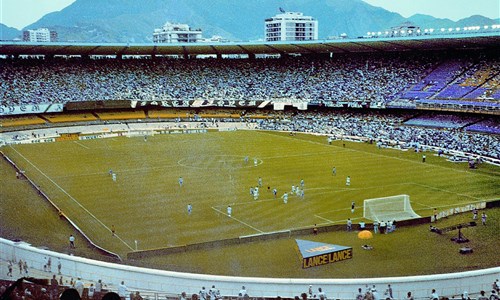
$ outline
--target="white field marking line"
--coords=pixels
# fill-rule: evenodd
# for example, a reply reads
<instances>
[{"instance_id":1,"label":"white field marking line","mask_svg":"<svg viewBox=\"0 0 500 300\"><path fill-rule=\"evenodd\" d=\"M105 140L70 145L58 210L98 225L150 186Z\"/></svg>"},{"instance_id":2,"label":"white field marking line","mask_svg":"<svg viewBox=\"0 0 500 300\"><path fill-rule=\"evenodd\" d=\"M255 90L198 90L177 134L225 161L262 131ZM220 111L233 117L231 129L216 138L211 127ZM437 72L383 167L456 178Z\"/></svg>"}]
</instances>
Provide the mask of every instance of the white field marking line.
<instances>
[{"instance_id":1,"label":"white field marking line","mask_svg":"<svg viewBox=\"0 0 500 300\"><path fill-rule=\"evenodd\" d=\"M481 200L481 199L473 196L457 193L452 192L454 191L450 191L427 185L416 183L412 182L411 184L412 184L423 187L430 189L436 190L448 193L473 199L477 200Z\"/></svg>"},{"instance_id":2,"label":"white field marking line","mask_svg":"<svg viewBox=\"0 0 500 300\"><path fill-rule=\"evenodd\" d=\"M344 148L340 146L333 145L329 145L318 142L306 140L300 140L296 139L297 141L301 141L319 145L326 147L333 147L343 149L341 152L357 152L370 155L399 160L421 165L425 165L429 167L433 167L445 169L450 170L461 173L469 173L469 170L457 170L450 167L432 164L427 164L423 163L418 160L414 160L402 158L395 157L377 153L369 152L364 151L355 149L348 148ZM261 133L278 137L290 139L291 138L287 136L275 135L271 134L264 131L257 131ZM491 175L479 173L473 173L476 175L487 177L495 177L495 175ZM429 151L424 153L433 153ZM307 134L306 132L302 134Z\"/></svg>"},{"instance_id":3,"label":"white field marking line","mask_svg":"<svg viewBox=\"0 0 500 300\"><path fill-rule=\"evenodd\" d=\"M41 174L45 177L51 182L59 189L65 194L80 207L91 216L99 223L105 228L110 231L112 230L109 228L101 221L96 217L87 209L72 196L54 181L47 175L36 166L28 159L18 151L14 148L11 146L9 146L25 160L31 165ZM135 250L123 240L115 234L115 236L131 250Z\"/></svg>"},{"instance_id":4,"label":"white field marking line","mask_svg":"<svg viewBox=\"0 0 500 300\"><path fill-rule=\"evenodd\" d=\"M264 233L264 231L262 231L252 226L251 225L240 220L228 215L225 213L214 207L210 207L214 210L236 221L256 231L260 233Z\"/></svg>"},{"instance_id":5,"label":"white field marking line","mask_svg":"<svg viewBox=\"0 0 500 300\"><path fill-rule=\"evenodd\" d=\"M175 167L177 165L173 164L175 165L167 165L154 167L142 168L135 168L129 169L119 170L119 173L127 173L131 174L145 172L145 171L162 169L167 168ZM92 176L99 175L108 174L107 170L106 172L97 172L81 174L70 175L62 176L57 176L53 178L68 178L82 176Z\"/></svg>"},{"instance_id":6,"label":"white field marking line","mask_svg":"<svg viewBox=\"0 0 500 300\"><path fill-rule=\"evenodd\" d=\"M269 198L257 200L245 201L247 202L232 203L231 206L236 206L249 204L256 203L267 202L271 202L276 201L281 202L280 199L282 198L278 197L276 198ZM248 195L250 196L248 197L254 197L252 196ZM219 207L221 206L217 206L215 207ZM223 205L222 207L224 207Z\"/></svg>"},{"instance_id":7,"label":"white field marking line","mask_svg":"<svg viewBox=\"0 0 500 300\"><path fill-rule=\"evenodd\" d=\"M416 204L427 208L428 209L430 209L440 207L444 207L442 206L431 206L417 202L413 201L409 201L413 204ZM421 209L414 209L413 207L411 208L415 211L424 210L426 210L425 208Z\"/></svg>"},{"instance_id":8,"label":"white field marking line","mask_svg":"<svg viewBox=\"0 0 500 300\"><path fill-rule=\"evenodd\" d=\"M465 205L472 204L469 202L464 202L462 203L458 203L445 205L435 206L431 206L433 207L427 206L430 208L447 208L445 207L455 208L461 205ZM414 209L416 211L427 210L429 209ZM497 199L488 199L483 201L494 200L499 200ZM418 203L412 201L412 203L420 204L421 205L425 206L425 205ZM477 201L480 202L484 202L482 201ZM478 202L473 202L476 203Z\"/></svg>"},{"instance_id":9,"label":"white field marking line","mask_svg":"<svg viewBox=\"0 0 500 300\"><path fill-rule=\"evenodd\" d=\"M82 144L77 141L74 141L74 143L86 149L90 149L90 148Z\"/></svg>"},{"instance_id":10,"label":"white field marking line","mask_svg":"<svg viewBox=\"0 0 500 300\"><path fill-rule=\"evenodd\" d=\"M334 223L334 221L327 219L318 215L313 215L316 217L326 221L329 223Z\"/></svg>"},{"instance_id":11,"label":"white field marking line","mask_svg":"<svg viewBox=\"0 0 500 300\"><path fill-rule=\"evenodd\" d=\"M310 156L314 156L328 154L333 154L330 152L316 152L314 153L305 153L293 155L286 155L274 156L262 157L262 159L277 159L284 158L299 157Z\"/></svg>"},{"instance_id":12,"label":"white field marking line","mask_svg":"<svg viewBox=\"0 0 500 300\"><path fill-rule=\"evenodd\" d=\"M324 220L331 224L333 224L338 223L343 224L347 222L347 219L339 220L337 220L333 221L325 218L318 215L314 215L314 216ZM359 217L357 218L351 218L351 221L360 220L360 219L364 219L363 217Z\"/></svg>"}]
</instances>

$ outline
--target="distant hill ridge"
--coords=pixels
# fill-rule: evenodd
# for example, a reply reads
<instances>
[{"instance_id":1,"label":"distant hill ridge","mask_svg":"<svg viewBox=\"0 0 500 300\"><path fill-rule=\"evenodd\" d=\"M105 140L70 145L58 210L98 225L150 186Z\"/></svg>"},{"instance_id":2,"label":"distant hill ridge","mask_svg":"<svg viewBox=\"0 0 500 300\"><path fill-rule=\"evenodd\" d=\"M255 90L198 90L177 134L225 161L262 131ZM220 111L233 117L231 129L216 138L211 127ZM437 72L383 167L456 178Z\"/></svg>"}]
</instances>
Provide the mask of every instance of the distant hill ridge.
<instances>
[{"instance_id":1,"label":"distant hill ridge","mask_svg":"<svg viewBox=\"0 0 500 300\"><path fill-rule=\"evenodd\" d=\"M319 38L323 39L345 33L350 37L364 36L367 32L382 31L409 21L424 28L461 27L474 25L493 24L494 20L481 16L472 16L457 22L447 19L439 19L431 16L418 14L408 18L381 8L370 5L360 0L187 0L98 0L76 0L74 3L60 11L50 13L24 29L33 29L45 27L58 31L59 41L92 42L128 42L137 43L152 42L152 31L168 21L188 24L194 28L202 28L204 38L216 35L234 41L262 40L264 36L264 19L278 14L280 7L287 11L297 11L316 18L319 23ZM21 31L0 24L0 39L5 40L21 37Z\"/></svg>"}]
</instances>

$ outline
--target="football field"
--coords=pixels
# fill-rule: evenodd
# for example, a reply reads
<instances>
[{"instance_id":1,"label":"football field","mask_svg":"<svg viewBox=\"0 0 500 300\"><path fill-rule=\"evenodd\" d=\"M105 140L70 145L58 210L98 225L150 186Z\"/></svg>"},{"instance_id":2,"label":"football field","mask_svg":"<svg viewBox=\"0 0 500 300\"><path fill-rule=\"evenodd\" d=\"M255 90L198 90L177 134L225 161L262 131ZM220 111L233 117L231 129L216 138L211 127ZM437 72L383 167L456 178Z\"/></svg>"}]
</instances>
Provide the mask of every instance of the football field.
<instances>
[{"instance_id":1,"label":"football field","mask_svg":"<svg viewBox=\"0 0 500 300\"><path fill-rule=\"evenodd\" d=\"M122 253L134 249L136 240L140 242L140 249L158 248L267 232L308 227L318 224L344 223L348 217L355 222L361 220L363 199L404 194L410 195L412 207L420 216L430 215L433 208L447 208L494 198L499 184L494 176L468 170L466 164L452 164L427 153L427 163L422 163L420 154L386 149L376 149L374 145L349 143L343 148L341 141L328 146L325 138L303 135L291 136L284 134L250 131L185 134L156 135L146 140L142 137L76 141L7 147L3 150L46 192L49 197L95 241L106 248ZM299 186L304 179L304 198L290 193L293 186ZM257 201L250 193L250 188L258 186L259 176L262 180ZM353 200L358 206L353 215L349 209ZM281 197L287 191L290 200L285 205ZM111 239L111 226L116 228L117 239ZM227 206L232 206L232 217L227 216ZM351 176L351 186L346 186L346 176ZM194 207L190 215L186 210L189 203ZM116 174L116 181L111 180L110 170ZM272 189L277 189L277 198L273 194ZM181 176L184 184L178 184Z\"/></svg>"},{"instance_id":2,"label":"football field","mask_svg":"<svg viewBox=\"0 0 500 300\"><path fill-rule=\"evenodd\" d=\"M19 165L67 216L75 222L96 244L123 256L137 247L141 250L183 245L255 234L333 224L345 224L348 217L356 224L363 219L363 199L408 194L413 208L420 216L430 216L434 208L441 210L497 198L499 190L498 168L481 164L478 170L469 170L466 164L451 163L430 153L426 153L427 159L423 164L421 153L378 148L374 145L337 141L328 146L325 137L299 134L293 136L284 133L253 131L236 131L187 134L170 134L130 138L126 137L7 146L1 150ZM302 197L290 193L293 186L301 186L300 181L304 181ZM259 176L263 180L256 200L250 193L250 188L259 186ZM288 204L281 197L286 191L289 195ZM230 218L226 212L229 205L233 210ZM346 176L351 178L351 186L346 186ZM112 236L110 228L115 228L117 236ZM356 204L355 212L351 212L352 201ZM192 204L192 212L188 214L187 205ZM277 189L277 197L273 195L272 189ZM114 182L110 171L117 175Z\"/></svg>"}]
</instances>

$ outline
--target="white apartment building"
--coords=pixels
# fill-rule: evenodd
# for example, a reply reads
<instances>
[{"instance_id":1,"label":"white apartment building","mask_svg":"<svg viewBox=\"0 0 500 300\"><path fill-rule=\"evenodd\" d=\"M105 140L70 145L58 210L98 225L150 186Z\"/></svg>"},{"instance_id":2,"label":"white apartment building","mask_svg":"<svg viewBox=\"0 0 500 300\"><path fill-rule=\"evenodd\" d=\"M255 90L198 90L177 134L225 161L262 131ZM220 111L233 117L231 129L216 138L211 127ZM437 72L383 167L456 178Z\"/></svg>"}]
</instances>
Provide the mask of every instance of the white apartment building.
<instances>
[{"instance_id":1,"label":"white apartment building","mask_svg":"<svg viewBox=\"0 0 500 300\"><path fill-rule=\"evenodd\" d=\"M153 43L193 43L202 41L202 29L192 29L186 24L173 23L167 22L162 28L158 28L154 30L153 37Z\"/></svg>"},{"instance_id":2,"label":"white apartment building","mask_svg":"<svg viewBox=\"0 0 500 300\"><path fill-rule=\"evenodd\" d=\"M304 16L303 13L297 12L283 12L271 18L265 19L265 41L303 41L318 40L318 21L309 16Z\"/></svg>"},{"instance_id":3,"label":"white apartment building","mask_svg":"<svg viewBox=\"0 0 500 300\"><path fill-rule=\"evenodd\" d=\"M57 32L53 31L48 30L50 29L44 28L38 28L40 29L32 30L27 30L23 31L23 41L36 42L55 42L57 39Z\"/></svg>"}]
</instances>

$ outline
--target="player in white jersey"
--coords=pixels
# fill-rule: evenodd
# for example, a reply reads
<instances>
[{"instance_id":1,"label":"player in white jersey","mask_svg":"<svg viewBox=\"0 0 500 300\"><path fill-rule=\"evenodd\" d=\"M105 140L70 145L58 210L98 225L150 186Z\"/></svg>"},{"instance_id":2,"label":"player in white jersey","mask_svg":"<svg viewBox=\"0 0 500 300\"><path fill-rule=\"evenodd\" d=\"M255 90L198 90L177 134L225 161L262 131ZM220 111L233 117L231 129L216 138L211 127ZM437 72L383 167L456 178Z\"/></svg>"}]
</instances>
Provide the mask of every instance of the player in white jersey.
<instances>
[{"instance_id":1,"label":"player in white jersey","mask_svg":"<svg viewBox=\"0 0 500 300\"><path fill-rule=\"evenodd\" d=\"M350 176L347 176L346 181L346 186L350 186L351 182L351 180Z\"/></svg>"},{"instance_id":2,"label":"player in white jersey","mask_svg":"<svg viewBox=\"0 0 500 300\"><path fill-rule=\"evenodd\" d=\"M278 197L277 196L277 189L275 188L274 187L273 192L274 198Z\"/></svg>"},{"instance_id":3,"label":"player in white jersey","mask_svg":"<svg viewBox=\"0 0 500 300\"><path fill-rule=\"evenodd\" d=\"M112 179L115 183L117 180L117 174L113 172L112 175Z\"/></svg>"},{"instance_id":4,"label":"player in white jersey","mask_svg":"<svg viewBox=\"0 0 500 300\"><path fill-rule=\"evenodd\" d=\"M188 215L191 215L192 210L192 206L193 205L189 204L188 203L187 208Z\"/></svg>"},{"instance_id":5,"label":"player in white jersey","mask_svg":"<svg viewBox=\"0 0 500 300\"><path fill-rule=\"evenodd\" d=\"M253 194L254 200L258 200L259 194L259 188L257 187L255 187L253 191Z\"/></svg>"},{"instance_id":6,"label":"player in white jersey","mask_svg":"<svg viewBox=\"0 0 500 300\"><path fill-rule=\"evenodd\" d=\"M283 198L283 200L284 204L287 204L288 200L288 194L286 193L285 192L281 198Z\"/></svg>"},{"instance_id":7,"label":"player in white jersey","mask_svg":"<svg viewBox=\"0 0 500 300\"><path fill-rule=\"evenodd\" d=\"M258 165L258 161L257 158L254 158L254 166L256 167Z\"/></svg>"},{"instance_id":8,"label":"player in white jersey","mask_svg":"<svg viewBox=\"0 0 500 300\"><path fill-rule=\"evenodd\" d=\"M178 182L180 187L184 186L183 185L184 180L183 179L182 177L179 177Z\"/></svg>"},{"instance_id":9,"label":"player in white jersey","mask_svg":"<svg viewBox=\"0 0 500 300\"><path fill-rule=\"evenodd\" d=\"M292 196L296 191L295 185L292 185L291 192Z\"/></svg>"},{"instance_id":10,"label":"player in white jersey","mask_svg":"<svg viewBox=\"0 0 500 300\"><path fill-rule=\"evenodd\" d=\"M230 218L232 213L232 208L233 207L229 206L227 208L227 213Z\"/></svg>"},{"instance_id":11,"label":"player in white jersey","mask_svg":"<svg viewBox=\"0 0 500 300\"><path fill-rule=\"evenodd\" d=\"M259 177L258 180L258 186L261 187L262 187L263 182L261 177Z\"/></svg>"}]
</instances>

